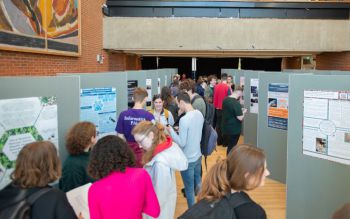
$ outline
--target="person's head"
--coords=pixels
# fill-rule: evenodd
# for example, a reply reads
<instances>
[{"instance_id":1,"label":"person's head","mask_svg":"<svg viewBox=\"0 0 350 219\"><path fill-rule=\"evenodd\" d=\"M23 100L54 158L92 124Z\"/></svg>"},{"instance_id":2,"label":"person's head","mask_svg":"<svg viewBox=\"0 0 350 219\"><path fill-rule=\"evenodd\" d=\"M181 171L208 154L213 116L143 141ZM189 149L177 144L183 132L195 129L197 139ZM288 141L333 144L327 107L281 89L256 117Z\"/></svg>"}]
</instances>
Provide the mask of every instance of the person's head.
<instances>
[{"instance_id":1,"label":"person's head","mask_svg":"<svg viewBox=\"0 0 350 219\"><path fill-rule=\"evenodd\" d=\"M180 84L179 89L183 91L185 91L190 94L193 94L195 91L196 84L195 81L194 81L191 79L187 79L185 80Z\"/></svg>"},{"instance_id":2,"label":"person's head","mask_svg":"<svg viewBox=\"0 0 350 219\"><path fill-rule=\"evenodd\" d=\"M147 90L143 88L138 87L136 88L135 89L133 95L133 99L135 103L139 103L144 104L146 103L148 95Z\"/></svg>"},{"instance_id":3,"label":"person's head","mask_svg":"<svg viewBox=\"0 0 350 219\"><path fill-rule=\"evenodd\" d=\"M89 163L87 168L88 170L88 174L95 179L100 179L105 177L114 172L125 172L126 168L135 166L135 156L125 141L119 137L114 135L108 135L98 140L96 144L93 148L91 152Z\"/></svg>"},{"instance_id":4,"label":"person's head","mask_svg":"<svg viewBox=\"0 0 350 219\"><path fill-rule=\"evenodd\" d=\"M209 83L211 87L214 87L215 86L217 81L217 77L214 75L210 75L208 78Z\"/></svg>"},{"instance_id":5,"label":"person's head","mask_svg":"<svg viewBox=\"0 0 350 219\"><path fill-rule=\"evenodd\" d=\"M197 80L197 84L200 85L204 82L203 77L201 76L199 76Z\"/></svg>"},{"instance_id":6,"label":"person's head","mask_svg":"<svg viewBox=\"0 0 350 219\"><path fill-rule=\"evenodd\" d=\"M243 88L240 86L236 86L235 89L236 90L234 90L232 95L233 95L238 99L240 99L242 97L243 93Z\"/></svg>"},{"instance_id":7,"label":"person's head","mask_svg":"<svg viewBox=\"0 0 350 219\"><path fill-rule=\"evenodd\" d=\"M347 203L345 204L333 214L332 219L349 219L350 217L350 203Z\"/></svg>"},{"instance_id":8,"label":"person's head","mask_svg":"<svg viewBox=\"0 0 350 219\"><path fill-rule=\"evenodd\" d=\"M184 80L186 79L186 74L182 74L181 79Z\"/></svg>"},{"instance_id":9,"label":"person's head","mask_svg":"<svg viewBox=\"0 0 350 219\"><path fill-rule=\"evenodd\" d=\"M151 160L153 156L153 153L157 145L161 143L166 141L166 136L164 132L165 128L163 125L154 121L142 121L139 123L133 128L132 133L134 136L135 140L139 145L139 147L143 149L145 152L142 159L142 163L145 164Z\"/></svg>"},{"instance_id":10,"label":"person's head","mask_svg":"<svg viewBox=\"0 0 350 219\"><path fill-rule=\"evenodd\" d=\"M157 95L154 95L152 100L154 109L155 111L159 111L159 112L163 110L163 105L164 101L162 99L160 94L155 94Z\"/></svg>"},{"instance_id":11,"label":"person's head","mask_svg":"<svg viewBox=\"0 0 350 219\"><path fill-rule=\"evenodd\" d=\"M25 145L19 153L16 161L16 165L15 169L11 175L11 179L13 180L14 184L22 188L44 187L53 182L57 180L61 175L61 165L55 145L49 141L40 141L31 143Z\"/></svg>"},{"instance_id":12,"label":"person's head","mask_svg":"<svg viewBox=\"0 0 350 219\"><path fill-rule=\"evenodd\" d=\"M161 93L161 99L164 101L163 106L165 108L167 108L168 105L171 104L172 100L173 102L173 97L171 93L171 89L169 87L165 86L163 88L162 86Z\"/></svg>"},{"instance_id":13,"label":"person's head","mask_svg":"<svg viewBox=\"0 0 350 219\"><path fill-rule=\"evenodd\" d=\"M227 81L227 77L228 77L227 73L222 73L221 76L221 81Z\"/></svg>"},{"instance_id":14,"label":"person's head","mask_svg":"<svg viewBox=\"0 0 350 219\"><path fill-rule=\"evenodd\" d=\"M266 160L264 152L260 149L249 145L240 145L233 148L226 159L220 161L211 168L203 182L202 189L199 195L199 199L215 200L219 199L232 190L239 191L248 191L264 185L266 176L270 174L266 166Z\"/></svg>"},{"instance_id":15,"label":"person's head","mask_svg":"<svg viewBox=\"0 0 350 219\"><path fill-rule=\"evenodd\" d=\"M184 91L180 91L177 96L176 98L179 109L182 109L180 110L185 111L187 105L191 104L191 100L189 95L188 93Z\"/></svg>"},{"instance_id":16,"label":"person's head","mask_svg":"<svg viewBox=\"0 0 350 219\"><path fill-rule=\"evenodd\" d=\"M233 77L230 75L228 75L227 78L227 82L230 86L233 82Z\"/></svg>"},{"instance_id":17,"label":"person's head","mask_svg":"<svg viewBox=\"0 0 350 219\"><path fill-rule=\"evenodd\" d=\"M85 121L77 123L70 128L66 136L66 148L69 154L73 155L77 155L81 154L85 151L86 151L92 146L96 143L96 127L93 123Z\"/></svg>"}]
</instances>

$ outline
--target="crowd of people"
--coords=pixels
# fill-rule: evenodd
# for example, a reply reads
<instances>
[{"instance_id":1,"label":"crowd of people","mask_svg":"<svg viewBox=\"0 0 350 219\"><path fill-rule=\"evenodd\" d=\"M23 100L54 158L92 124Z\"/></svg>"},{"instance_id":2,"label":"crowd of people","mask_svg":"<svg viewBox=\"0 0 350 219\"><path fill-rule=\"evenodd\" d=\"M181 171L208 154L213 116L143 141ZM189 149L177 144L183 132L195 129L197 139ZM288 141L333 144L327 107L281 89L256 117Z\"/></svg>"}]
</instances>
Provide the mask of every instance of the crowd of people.
<instances>
[{"instance_id":1,"label":"crowd of people","mask_svg":"<svg viewBox=\"0 0 350 219\"><path fill-rule=\"evenodd\" d=\"M153 109L146 112L145 107L148 95L144 88L136 88L133 95L134 106L120 113L115 130L117 135L108 135L97 140L96 126L90 122L80 122L71 127L66 135L66 148L69 154L62 166L55 146L50 141L39 141L25 145L18 155L16 166L11 176L12 182L0 192L0 217L3 209L10 206L3 203L15 203L42 191L31 206L31 218L60 219L83 218L82 214L77 216L69 204L65 192L92 182L88 192L88 206L91 219L124 218L132 219L145 218L158 218L167 219L174 218L177 196L177 187L175 171L180 171L184 186L184 193L189 209L179 218L197 218L198 208L207 204L218 206L227 198L239 198L246 200L242 205L226 208L221 211L221 215L235 214L237 219L261 219L266 218L265 210L250 198L246 192L264 185L265 179L269 174L264 153L261 149L247 145L237 145L240 136L242 123L246 110L241 106L242 88L233 84L231 75L222 74L219 81L214 74L207 77L199 77L197 81L174 76L171 86L161 88L161 93L153 96ZM202 181L201 137L208 104L212 104L215 109L215 121L213 125L218 133L218 144L227 147L227 157L218 161L208 172ZM59 179L58 188L54 188L49 185Z\"/></svg>"}]
</instances>

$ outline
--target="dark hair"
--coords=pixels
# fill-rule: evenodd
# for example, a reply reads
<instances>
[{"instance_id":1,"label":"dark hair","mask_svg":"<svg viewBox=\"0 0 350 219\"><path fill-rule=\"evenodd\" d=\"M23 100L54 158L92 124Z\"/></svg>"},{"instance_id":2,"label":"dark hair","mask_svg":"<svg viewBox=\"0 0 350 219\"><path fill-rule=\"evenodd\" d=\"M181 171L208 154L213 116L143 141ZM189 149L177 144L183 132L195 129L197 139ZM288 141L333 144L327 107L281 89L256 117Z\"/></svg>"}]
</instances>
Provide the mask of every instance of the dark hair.
<instances>
[{"instance_id":1,"label":"dark hair","mask_svg":"<svg viewBox=\"0 0 350 219\"><path fill-rule=\"evenodd\" d=\"M196 84L195 81L194 81L191 79L187 79L185 80L180 84L179 89L181 90L192 91L193 94L195 92L195 88Z\"/></svg>"},{"instance_id":2,"label":"dark hair","mask_svg":"<svg viewBox=\"0 0 350 219\"><path fill-rule=\"evenodd\" d=\"M179 103L181 100L185 102L186 103L191 103L191 100L189 94L184 91L180 91L177 96L177 99Z\"/></svg>"},{"instance_id":3,"label":"dark hair","mask_svg":"<svg viewBox=\"0 0 350 219\"><path fill-rule=\"evenodd\" d=\"M222 73L221 76L221 80L227 80L227 76L228 77L227 73Z\"/></svg>"},{"instance_id":4,"label":"dark hair","mask_svg":"<svg viewBox=\"0 0 350 219\"><path fill-rule=\"evenodd\" d=\"M96 137L96 127L94 124L90 122L84 121L85 122L81 122L77 123L71 127L66 136L66 148L69 153L69 154L74 155L82 154L87 147L91 144L91 139L92 137Z\"/></svg>"},{"instance_id":5,"label":"dark hair","mask_svg":"<svg viewBox=\"0 0 350 219\"><path fill-rule=\"evenodd\" d=\"M168 107L173 101L173 96L171 94L171 89L169 87L165 86L161 89L161 97L164 102L163 106L164 108L168 108Z\"/></svg>"},{"instance_id":6,"label":"dark hair","mask_svg":"<svg viewBox=\"0 0 350 219\"><path fill-rule=\"evenodd\" d=\"M238 145L240 146L235 146L229 154L227 158L219 161L210 169L203 181L202 189L197 199L217 200L221 198L233 189L237 191L245 190L245 191L254 189L259 186L261 180L265 170L265 162L266 160L264 152L260 149L249 145ZM253 185L250 184L251 179L255 179Z\"/></svg>"},{"instance_id":7,"label":"dark hair","mask_svg":"<svg viewBox=\"0 0 350 219\"><path fill-rule=\"evenodd\" d=\"M210 83L212 79L216 79L215 80L218 78L214 75L210 75L208 78L208 83Z\"/></svg>"},{"instance_id":8,"label":"dark hair","mask_svg":"<svg viewBox=\"0 0 350 219\"><path fill-rule=\"evenodd\" d=\"M163 100L160 94L155 94L153 97L152 101L153 103L156 99L160 99Z\"/></svg>"},{"instance_id":9,"label":"dark hair","mask_svg":"<svg viewBox=\"0 0 350 219\"><path fill-rule=\"evenodd\" d=\"M14 171L11 175L11 179L13 180L14 184L22 188L44 187L58 179L61 175L61 164L57 154L57 151L55 146L52 142L48 141L41 141L30 143L25 145L19 153L16 162L16 166Z\"/></svg>"},{"instance_id":10,"label":"dark hair","mask_svg":"<svg viewBox=\"0 0 350 219\"><path fill-rule=\"evenodd\" d=\"M347 203L345 204L333 214L332 219L349 219L350 217L350 203Z\"/></svg>"},{"instance_id":11,"label":"dark hair","mask_svg":"<svg viewBox=\"0 0 350 219\"><path fill-rule=\"evenodd\" d=\"M88 166L88 172L91 177L96 179L100 179L105 177L114 172L125 172L126 168L135 166L135 156L125 141L119 137L114 135L108 135L98 140L97 144L93 148L90 156L90 160Z\"/></svg>"}]
</instances>

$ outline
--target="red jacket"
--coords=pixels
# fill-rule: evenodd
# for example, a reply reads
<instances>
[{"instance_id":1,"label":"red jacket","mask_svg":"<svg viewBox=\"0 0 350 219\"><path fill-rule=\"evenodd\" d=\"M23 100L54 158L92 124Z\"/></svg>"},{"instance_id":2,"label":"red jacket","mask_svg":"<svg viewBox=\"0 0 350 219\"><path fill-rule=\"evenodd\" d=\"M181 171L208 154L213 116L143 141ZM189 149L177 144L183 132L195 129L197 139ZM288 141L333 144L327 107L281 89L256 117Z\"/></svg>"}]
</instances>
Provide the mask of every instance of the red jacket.
<instances>
[{"instance_id":1,"label":"red jacket","mask_svg":"<svg viewBox=\"0 0 350 219\"><path fill-rule=\"evenodd\" d=\"M222 105L224 98L228 96L229 94L229 86L226 84L221 82L221 83L216 85L214 89L213 100L213 104L216 109L222 109Z\"/></svg>"}]
</instances>

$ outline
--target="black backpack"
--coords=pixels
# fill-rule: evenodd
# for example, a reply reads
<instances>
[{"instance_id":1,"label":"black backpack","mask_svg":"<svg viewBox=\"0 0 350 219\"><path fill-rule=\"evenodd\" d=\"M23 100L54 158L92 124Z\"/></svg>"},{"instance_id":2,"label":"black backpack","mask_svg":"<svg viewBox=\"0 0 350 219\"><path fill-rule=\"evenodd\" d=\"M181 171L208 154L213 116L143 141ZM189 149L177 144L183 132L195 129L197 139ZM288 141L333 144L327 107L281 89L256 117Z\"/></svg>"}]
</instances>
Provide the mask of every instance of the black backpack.
<instances>
[{"instance_id":1,"label":"black backpack","mask_svg":"<svg viewBox=\"0 0 350 219\"><path fill-rule=\"evenodd\" d=\"M208 202L208 201L204 199L200 201L194 205L177 219L237 219L235 212L235 208L236 208L244 204L251 203L251 199L244 194L237 192L235 193L226 195L221 199L217 201L212 202Z\"/></svg>"},{"instance_id":2,"label":"black backpack","mask_svg":"<svg viewBox=\"0 0 350 219\"><path fill-rule=\"evenodd\" d=\"M213 105L213 104L208 103L199 95L197 95L192 99L191 104L198 98L202 98L204 101L206 105L206 115L204 116L204 120L200 145L201 147L201 152L205 159L205 165L207 169L207 156L209 156L216 148L217 140L218 136L216 131L213 127L213 123L215 114L215 109Z\"/></svg>"},{"instance_id":3,"label":"black backpack","mask_svg":"<svg viewBox=\"0 0 350 219\"><path fill-rule=\"evenodd\" d=\"M39 197L40 197L52 189L50 188L43 188L39 190L35 189L18 189L18 193L14 196L9 197L9 200L0 204L0 219L30 219L31 217L31 207Z\"/></svg>"}]
</instances>

